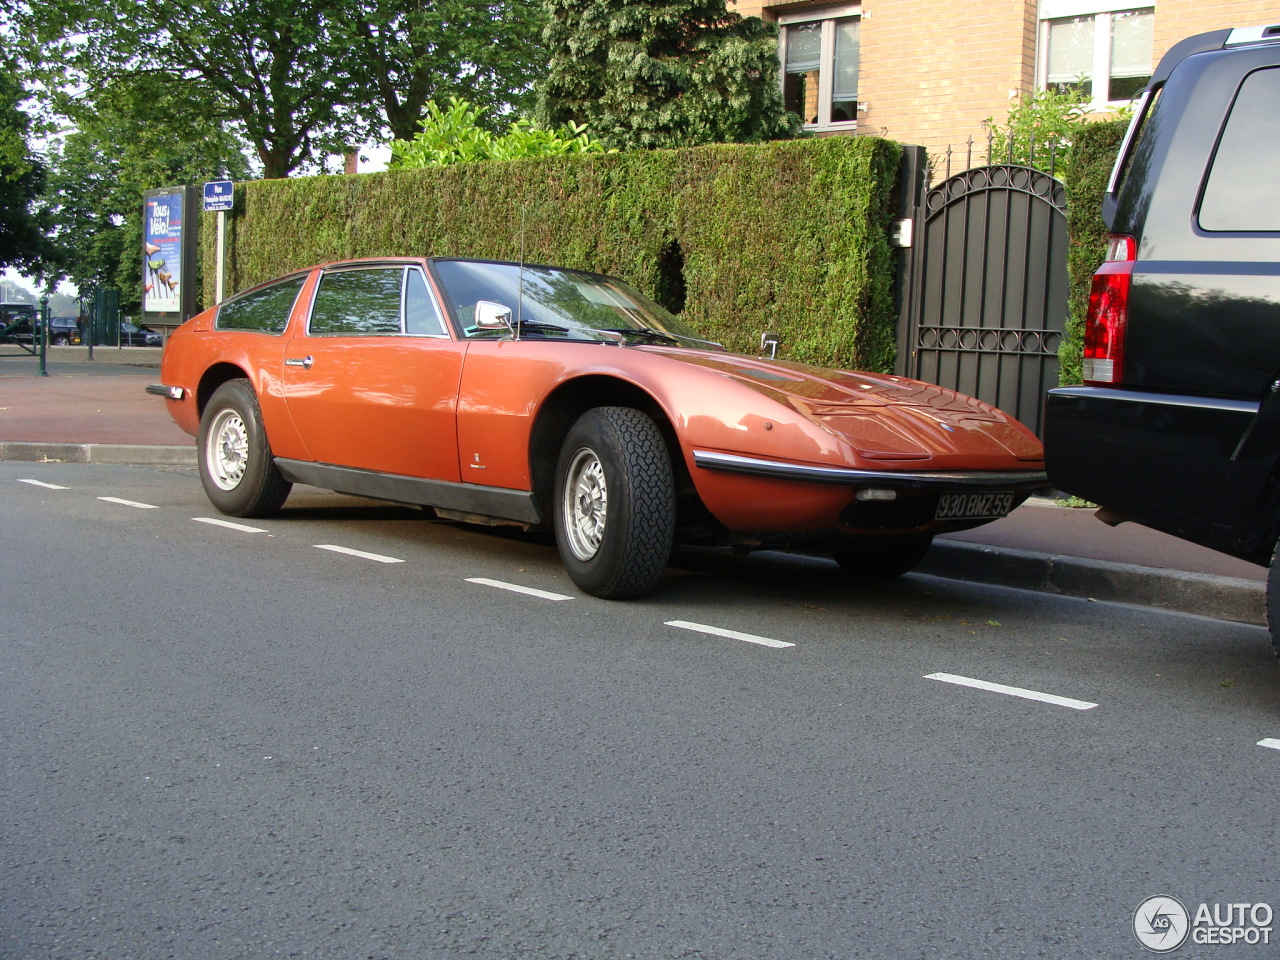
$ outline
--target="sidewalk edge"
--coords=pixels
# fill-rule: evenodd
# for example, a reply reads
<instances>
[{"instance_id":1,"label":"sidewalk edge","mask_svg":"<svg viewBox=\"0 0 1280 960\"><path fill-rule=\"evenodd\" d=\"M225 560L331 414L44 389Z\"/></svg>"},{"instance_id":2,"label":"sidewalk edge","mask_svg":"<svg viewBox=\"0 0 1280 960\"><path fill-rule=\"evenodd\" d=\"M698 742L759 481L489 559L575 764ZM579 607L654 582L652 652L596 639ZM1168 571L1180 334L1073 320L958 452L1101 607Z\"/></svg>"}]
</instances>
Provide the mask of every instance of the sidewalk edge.
<instances>
[{"instance_id":1,"label":"sidewalk edge","mask_svg":"<svg viewBox=\"0 0 1280 960\"><path fill-rule=\"evenodd\" d=\"M1266 625L1264 582L1069 556L1048 554L938 539L915 572L953 579L978 582L1103 601L1124 603L1256 625Z\"/></svg>"},{"instance_id":2,"label":"sidewalk edge","mask_svg":"<svg viewBox=\"0 0 1280 960\"><path fill-rule=\"evenodd\" d=\"M0 441L0 461L18 461L31 462L54 461L77 463L160 465L196 465L196 446L173 446L141 444L62 443L12 441Z\"/></svg>"}]
</instances>

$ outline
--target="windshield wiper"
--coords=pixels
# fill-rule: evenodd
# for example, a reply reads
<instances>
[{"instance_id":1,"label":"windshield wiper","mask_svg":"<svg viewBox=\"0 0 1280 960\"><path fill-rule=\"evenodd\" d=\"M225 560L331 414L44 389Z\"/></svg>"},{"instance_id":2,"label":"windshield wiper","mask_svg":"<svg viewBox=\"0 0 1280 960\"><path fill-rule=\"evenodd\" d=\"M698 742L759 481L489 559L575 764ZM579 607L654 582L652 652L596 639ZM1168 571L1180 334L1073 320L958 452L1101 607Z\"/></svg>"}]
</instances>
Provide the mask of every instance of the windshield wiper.
<instances>
[{"instance_id":1,"label":"windshield wiper","mask_svg":"<svg viewBox=\"0 0 1280 960\"><path fill-rule=\"evenodd\" d=\"M569 328L567 326L535 320L528 319L524 319L513 325L513 329L543 331L568 332Z\"/></svg>"},{"instance_id":2,"label":"windshield wiper","mask_svg":"<svg viewBox=\"0 0 1280 960\"><path fill-rule=\"evenodd\" d=\"M680 341L676 336L651 328L639 327L620 328L599 328L602 332L619 334L625 336L635 336L647 342L671 345L679 345Z\"/></svg>"}]
</instances>

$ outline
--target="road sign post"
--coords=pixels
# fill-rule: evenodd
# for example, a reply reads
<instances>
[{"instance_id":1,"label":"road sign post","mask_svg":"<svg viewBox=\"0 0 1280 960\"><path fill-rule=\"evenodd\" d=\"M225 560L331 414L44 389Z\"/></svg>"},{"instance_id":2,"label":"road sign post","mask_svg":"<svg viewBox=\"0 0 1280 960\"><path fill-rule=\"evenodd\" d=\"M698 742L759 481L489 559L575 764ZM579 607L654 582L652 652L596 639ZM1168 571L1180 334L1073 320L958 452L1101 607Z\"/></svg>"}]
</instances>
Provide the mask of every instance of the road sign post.
<instances>
[{"instance_id":1,"label":"road sign post","mask_svg":"<svg viewBox=\"0 0 1280 960\"><path fill-rule=\"evenodd\" d=\"M225 229L226 213L233 208L233 181L213 181L204 184L204 210L217 212L216 268L215 273L215 302L220 303L224 298L225 268Z\"/></svg>"}]
</instances>

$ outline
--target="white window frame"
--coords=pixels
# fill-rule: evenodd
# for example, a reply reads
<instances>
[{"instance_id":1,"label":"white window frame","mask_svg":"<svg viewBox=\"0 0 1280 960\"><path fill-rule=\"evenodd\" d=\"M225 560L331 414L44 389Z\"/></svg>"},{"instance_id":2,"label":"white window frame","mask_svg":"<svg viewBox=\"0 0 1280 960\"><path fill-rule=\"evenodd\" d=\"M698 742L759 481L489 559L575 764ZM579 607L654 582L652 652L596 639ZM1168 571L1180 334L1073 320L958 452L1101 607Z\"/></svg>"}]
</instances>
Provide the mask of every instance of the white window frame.
<instances>
[{"instance_id":1,"label":"white window frame","mask_svg":"<svg viewBox=\"0 0 1280 960\"><path fill-rule=\"evenodd\" d=\"M779 14L776 19L781 31L779 44L781 66L780 83L786 82L786 27L793 25L817 22L822 22L818 99L818 123L804 123L805 129L817 131L853 131L857 125L857 119L849 121L831 121L835 69L835 19L862 18L861 2Z\"/></svg>"},{"instance_id":2,"label":"white window frame","mask_svg":"<svg viewBox=\"0 0 1280 960\"><path fill-rule=\"evenodd\" d=\"M1109 93L1111 76L1111 16L1115 13L1156 8L1154 0L1085 0L1040 0L1039 9L1036 80L1037 89L1045 89L1048 84L1049 21L1090 16L1094 18L1094 44L1091 76L1094 90L1098 88L1100 78L1104 79ZM1127 99L1103 99L1095 95L1090 105L1091 109L1098 111L1111 110L1129 103Z\"/></svg>"}]
</instances>

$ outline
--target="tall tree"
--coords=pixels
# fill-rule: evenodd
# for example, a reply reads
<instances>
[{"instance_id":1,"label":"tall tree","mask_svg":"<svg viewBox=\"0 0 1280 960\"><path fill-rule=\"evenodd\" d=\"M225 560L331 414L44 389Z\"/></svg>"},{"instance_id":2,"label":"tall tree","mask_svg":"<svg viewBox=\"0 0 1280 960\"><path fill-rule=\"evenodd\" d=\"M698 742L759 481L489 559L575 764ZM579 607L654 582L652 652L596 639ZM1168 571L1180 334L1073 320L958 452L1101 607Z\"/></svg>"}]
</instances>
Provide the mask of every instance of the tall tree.
<instances>
[{"instance_id":1,"label":"tall tree","mask_svg":"<svg viewBox=\"0 0 1280 960\"><path fill-rule=\"evenodd\" d=\"M254 147L266 178L282 177L370 139L389 127L396 138L412 138L428 102L462 95L500 115L505 104L521 107L543 65L538 40L541 30L541 0L341 0L187 0L183 4L140 3L135 0L40 0L0 0L20 7L16 15L31 58L48 62L46 85L53 98L67 86L62 71L70 66L91 90L104 80L142 72L202 91L205 112L235 123Z\"/></svg>"},{"instance_id":2,"label":"tall tree","mask_svg":"<svg viewBox=\"0 0 1280 960\"><path fill-rule=\"evenodd\" d=\"M43 164L31 154L28 141L31 123L29 117L20 107L26 95L16 65L12 58L0 56L0 268L13 267L29 272L41 273L48 250L45 240L43 220L35 205L44 185L45 173Z\"/></svg>"},{"instance_id":3,"label":"tall tree","mask_svg":"<svg viewBox=\"0 0 1280 960\"><path fill-rule=\"evenodd\" d=\"M539 119L546 126L580 123L608 146L626 149L683 146L713 142L755 142L799 136L800 119L785 111L777 79L779 68L776 27L728 11L723 0L545 0L548 23L543 36L551 58L547 77L537 85Z\"/></svg>"},{"instance_id":4,"label":"tall tree","mask_svg":"<svg viewBox=\"0 0 1280 960\"><path fill-rule=\"evenodd\" d=\"M120 78L99 91L92 110L79 108L78 128L53 142L50 149L50 168L44 201L53 244L65 266L60 272L83 290L95 286L118 288L124 308L136 308L141 292L142 194L146 189L218 179L246 179L250 173L243 142L214 119L201 116L201 103L187 99L188 88L176 87L150 75Z\"/></svg>"},{"instance_id":5,"label":"tall tree","mask_svg":"<svg viewBox=\"0 0 1280 960\"><path fill-rule=\"evenodd\" d=\"M201 114L236 123L256 152L266 178L283 177L324 154L339 152L345 143L360 142L368 126L364 114L351 109L350 49L343 31L335 31L332 24L350 19L351 3L334 0L187 0L183 4L139 3L134 0L97 0L91 5L72 0L47 0L27 6L18 16L32 58L49 64L47 85L53 97L66 93L66 80L60 71L70 67L89 89L89 100L101 83L144 74L189 92L182 94L188 103L201 105ZM187 118L176 114L166 122L180 124ZM64 100L59 107L75 112Z\"/></svg>"},{"instance_id":6,"label":"tall tree","mask_svg":"<svg viewBox=\"0 0 1280 960\"><path fill-rule=\"evenodd\" d=\"M546 69L540 38L543 27L542 0L438 0L410 5L400 0L364 0L355 7L346 24L351 33L351 73L372 104L378 107L395 140L410 141L417 133L429 102L444 103L455 97L479 106L490 123L496 124L507 111L518 113L532 105L532 84Z\"/></svg>"}]
</instances>

